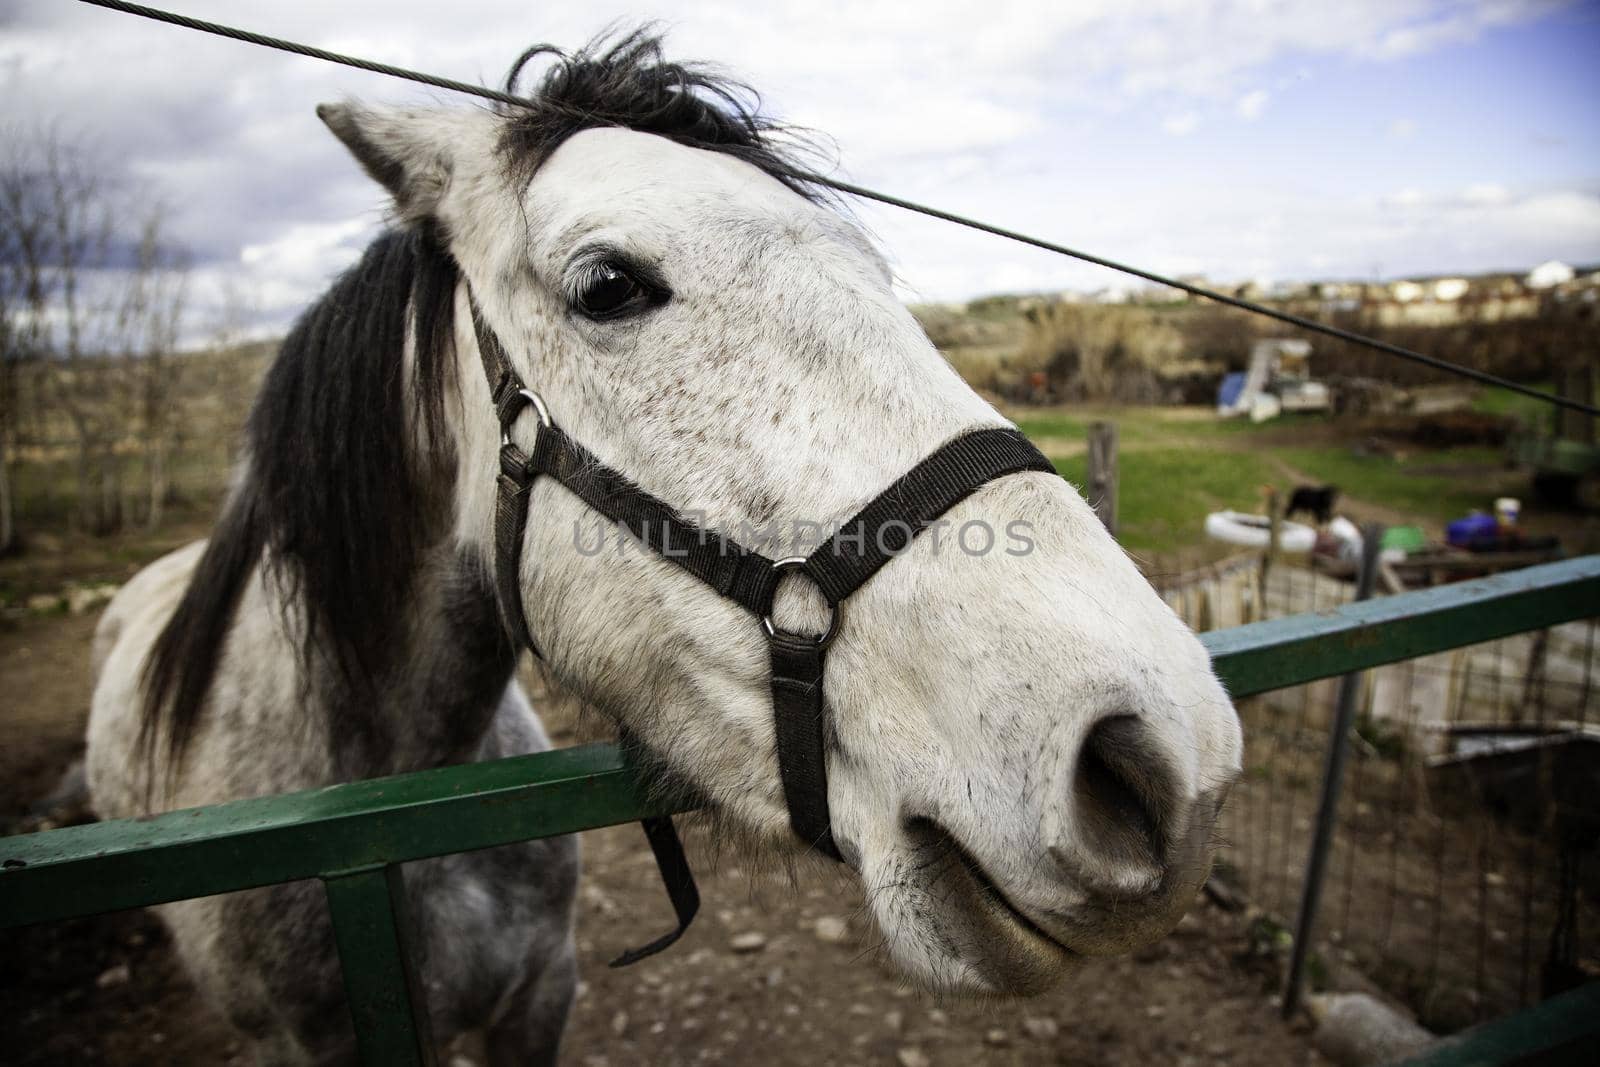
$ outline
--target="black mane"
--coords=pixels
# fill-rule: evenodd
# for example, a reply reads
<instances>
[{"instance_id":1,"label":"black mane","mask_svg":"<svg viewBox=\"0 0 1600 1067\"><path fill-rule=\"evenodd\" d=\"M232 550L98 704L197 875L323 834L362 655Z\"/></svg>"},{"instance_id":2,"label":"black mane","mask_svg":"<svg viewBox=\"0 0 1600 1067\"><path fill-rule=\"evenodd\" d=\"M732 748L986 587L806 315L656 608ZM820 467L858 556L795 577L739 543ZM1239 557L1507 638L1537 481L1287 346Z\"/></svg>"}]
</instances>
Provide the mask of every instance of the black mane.
<instances>
[{"instance_id":1,"label":"black mane","mask_svg":"<svg viewBox=\"0 0 1600 1067\"><path fill-rule=\"evenodd\" d=\"M521 96L519 83L529 65L546 56L552 60L524 107L497 103L496 110L508 121L500 146L513 179L524 183L567 138L588 128L619 127L654 134L685 145L729 155L757 167L808 199L821 200L825 195L805 159L819 156L811 142L795 129L761 114L759 96L753 89L704 65L669 62L662 54L660 34L648 26L628 33L609 45L602 39L570 55L547 43L530 47L513 64L504 86L506 92Z\"/></svg>"},{"instance_id":2,"label":"black mane","mask_svg":"<svg viewBox=\"0 0 1600 1067\"><path fill-rule=\"evenodd\" d=\"M147 701L141 741L151 756L163 722L174 767L195 730L242 590L260 564L304 606L303 667L319 659L333 667L348 688L328 705L341 716L376 716L370 684L396 652L389 628L404 610L419 557L433 528L423 493L425 466L434 460L420 451L417 439L441 441L443 399L452 364L453 302L459 271L434 223L426 220L384 235L295 323L262 385L245 428L247 463L175 613L157 640L143 678ZM569 55L545 44L528 49L514 64L505 84L513 94L527 65L542 56L552 59L523 108L499 105L506 127L500 146L510 181L526 181L565 139L585 129L616 125L747 161L811 200L822 198L799 159L797 139L778 144L784 129L760 114L755 93L702 67L666 62L657 34L639 29L604 47L599 42ZM420 411L408 411L401 355L408 327L416 336L413 391Z\"/></svg>"}]
</instances>

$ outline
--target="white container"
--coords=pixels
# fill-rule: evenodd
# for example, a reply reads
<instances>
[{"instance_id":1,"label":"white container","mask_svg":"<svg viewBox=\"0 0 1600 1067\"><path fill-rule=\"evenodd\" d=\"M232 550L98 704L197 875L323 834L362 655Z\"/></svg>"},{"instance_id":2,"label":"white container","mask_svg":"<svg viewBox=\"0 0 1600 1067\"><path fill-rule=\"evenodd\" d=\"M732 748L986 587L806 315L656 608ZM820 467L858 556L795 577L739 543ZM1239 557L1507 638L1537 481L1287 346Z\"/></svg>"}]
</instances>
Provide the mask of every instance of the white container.
<instances>
[{"instance_id":1,"label":"white container","mask_svg":"<svg viewBox=\"0 0 1600 1067\"><path fill-rule=\"evenodd\" d=\"M1217 540L1249 547L1265 548L1269 541L1269 522L1266 516L1227 511L1210 513L1205 519L1204 528L1207 535ZM1316 530L1303 524L1283 520L1278 523L1278 548L1284 552L1303 553L1310 552L1316 543Z\"/></svg>"}]
</instances>

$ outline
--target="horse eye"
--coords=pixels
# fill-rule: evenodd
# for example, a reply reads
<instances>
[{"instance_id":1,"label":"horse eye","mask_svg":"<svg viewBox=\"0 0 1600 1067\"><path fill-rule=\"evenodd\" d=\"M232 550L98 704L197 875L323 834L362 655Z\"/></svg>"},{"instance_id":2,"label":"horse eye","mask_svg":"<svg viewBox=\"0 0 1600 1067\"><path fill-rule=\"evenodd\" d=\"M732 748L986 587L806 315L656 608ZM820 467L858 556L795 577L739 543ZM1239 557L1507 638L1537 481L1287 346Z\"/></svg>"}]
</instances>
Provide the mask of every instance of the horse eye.
<instances>
[{"instance_id":1,"label":"horse eye","mask_svg":"<svg viewBox=\"0 0 1600 1067\"><path fill-rule=\"evenodd\" d=\"M600 263L589 271L577 299L577 309L590 318L601 320L617 317L645 303L651 295L632 275L614 263Z\"/></svg>"}]
</instances>

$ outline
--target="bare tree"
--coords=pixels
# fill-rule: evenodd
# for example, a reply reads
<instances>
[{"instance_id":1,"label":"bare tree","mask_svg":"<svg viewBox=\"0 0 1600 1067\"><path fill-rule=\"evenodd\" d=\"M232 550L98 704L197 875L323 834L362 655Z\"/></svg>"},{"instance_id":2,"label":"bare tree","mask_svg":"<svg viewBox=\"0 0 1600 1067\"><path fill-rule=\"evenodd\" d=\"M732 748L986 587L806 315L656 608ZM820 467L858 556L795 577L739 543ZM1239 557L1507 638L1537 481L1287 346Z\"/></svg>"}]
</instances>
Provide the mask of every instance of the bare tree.
<instances>
[{"instance_id":1,"label":"bare tree","mask_svg":"<svg viewBox=\"0 0 1600 1067\"><path fill-rule=\"evenodd\" d=\"M22 411L19 384L24 367L37 384L29 399L48 408L39 421L46 436L65 426L74 453L77 522L86 531L109 532L142 512L149 523L159 522L167 488L169 452L173 426L172 389L178 364L171 356L180 332L187 261L163 239L164 212L147 198L142 205L100 160L53 128L6 137L7 154L0 164L0 315L6 382L0 386L0 435L7 460L14 459ZM143 456L146 479L137 495L126 476L127 457L134 452ZM14 519L15 503L8 478L3 486L7 515Z\"/></svg>"},{"instance_id":2,"label":"bare tree","mask_svg":"<svg viewBox=\"0 0 1600 1067\"><path fill-rule=\"evenodd\" d=\"M187 255L166 245L162 238L163 208L158 205L148 208L140 220L133 260L118 289L114 336L120 343L120 383L127 396L126 416L138 422L128 428L136 433L144 451L144 520L148 528L159 526L170 485L169 462L179 422L175 417L174 405L182 362L174 357L180 332L187 282Z\"/></svg>"}]
</instances>

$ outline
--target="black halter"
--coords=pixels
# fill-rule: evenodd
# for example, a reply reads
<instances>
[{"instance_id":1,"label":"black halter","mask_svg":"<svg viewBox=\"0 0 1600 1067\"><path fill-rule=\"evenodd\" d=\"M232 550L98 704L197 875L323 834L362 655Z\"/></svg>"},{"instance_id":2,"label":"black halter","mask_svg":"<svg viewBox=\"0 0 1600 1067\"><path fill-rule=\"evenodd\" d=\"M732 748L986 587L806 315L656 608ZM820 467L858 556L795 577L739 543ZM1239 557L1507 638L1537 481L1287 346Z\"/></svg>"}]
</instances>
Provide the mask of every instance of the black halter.
<instances>
[{"instance_id":1,"label":"black halter","mask_svg":"<svg viewBox=\"0 0 1600 1067\"><path fill-rule=\"evenodd\" d=\"M824 654L840 626L840 604L951 507L992 480L1021 471L1054 472L1050 462L1017 430L997 428L973 431L947 442L890 485L808 556L772 560L714 532L703 529L596 458L555 423L542 399L518 376L496 334L485 321L475 299L470 300L477 343L501 429L495 522L495 588L503 620L514 640L541 656L526 623L520 584L520 562L532 486L540 476L550 477L643 543L757 616L769 643L776 748L782 786L793 830L807 845L836 860L842 860L830 831L825 753ZM670 817L643 822L680 923L677 929L647 946L623 954L612 966L625 965L664 949L680 937L698 909L698 894ZM779 581L789 573L805 573L820 589L832 612L826 632L819 636L787 632L774 626L770 610ZM531 456L510 440L510 428L530 406L540 421Z\"/></svg>"}]
</instances>

